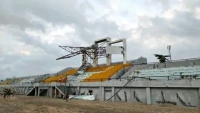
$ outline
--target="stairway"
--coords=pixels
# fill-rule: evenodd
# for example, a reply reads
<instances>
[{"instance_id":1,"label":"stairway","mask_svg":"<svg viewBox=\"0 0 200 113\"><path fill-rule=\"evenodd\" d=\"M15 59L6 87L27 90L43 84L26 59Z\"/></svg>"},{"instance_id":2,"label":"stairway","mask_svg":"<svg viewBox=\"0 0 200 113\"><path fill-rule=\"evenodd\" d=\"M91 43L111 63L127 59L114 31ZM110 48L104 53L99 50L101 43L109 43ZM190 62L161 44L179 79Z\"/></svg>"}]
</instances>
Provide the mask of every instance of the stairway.
<instances>
[{"instance_id":1,"label":"stairway","mask_svg":"<svg viewBox=\"0 0 200 113\"><path fill-rule=\"evenodd\" d=\"M81 65L81 67L79 67L79 68L75 74L73 75L85 74L85 73L87 70L91 65L90 63L86 63L86 64Z\"/></svg>"},{"instance_id":2,"label":"stairway","mask_svg":"<svg viewBox=\"0 0 200 113\"><path fill-rule=\"evenodd\" d=\"M31 94L31 93L35 93L35 87L33 87L33 89L32 87L26 95L27 96L34 96L32 95Z\"/></svg>"}]
</instances>

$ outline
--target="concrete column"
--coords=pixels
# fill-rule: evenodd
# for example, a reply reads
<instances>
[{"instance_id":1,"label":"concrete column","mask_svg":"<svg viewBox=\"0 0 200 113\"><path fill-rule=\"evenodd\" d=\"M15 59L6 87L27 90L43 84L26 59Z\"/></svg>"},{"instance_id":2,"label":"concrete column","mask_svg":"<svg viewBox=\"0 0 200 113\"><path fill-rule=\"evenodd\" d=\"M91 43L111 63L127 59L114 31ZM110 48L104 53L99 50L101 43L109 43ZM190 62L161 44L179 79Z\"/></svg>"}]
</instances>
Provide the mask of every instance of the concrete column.
<instances>
[{"instance_id":1,"label":"concrete column","mask_svg":"<svg viewBox=\"0 0 200 113\"><path fill-rule=\"evenodd\" d=\"M78 92L77 92L79 96L80 92L80 87L77 87Z\"/></svg>"},{"instance_id":2,"label":"concrete column","mask_svg":"<svg viewBox=\"0 0 200 113\"><path fill-rule=\"evenodd\" d=\"M55 94L54 98L57 98L57 90L55 86Z\"/></svg>"},{"instance_id":3,"label":"concrete column","mask_svg":"<svg viewBox=\"0 0 200 113\"><path fill-rule=\"evenodd\" d=\"M151 90L148 86L146 89L147 100L147 104L151 104Z\"/></svg>"},{"instance_id":4,"label":"concrete column","mask_svg":"<svg viewBox=\"0 0 200 113\"><path fill-rule=\"evenodd\" d=\"M23 94L26 94L26 87L24 87L23 90Z\"/></svg>"},{"instance_id":5,"label":"concrete column","mask_svg":"<svg viewBox=\"0 0 200 113\"><path fill-rule=\"evenodd\" d=\"M102 88L102 101L106 100L105 99L105 90L103 86Z\"/></svg>"},{"instance_id":6,"label":"concrete column","mask_svg":"<svg viewBox=\"0 0 200 113\"><path fill-rule=\"evenodd\" d=\"M99 94L100 101L104 101L104 87L100 86L102 87L99 87L99 88L100 94L99 92L100 96Z\"/></svg>"},{"instance_id":7,"label":"concrete column","mask_svg":"<svg viewBox=\"0 0 200 113\"><path fill-rule=\"evenodd\" d=\"M109 66L110 66L112 61L111 54L107 54L106 61L106 65ZM108 43L111 41L111 38L107 38L106 46L110 46L112 45Z\"/></svg>"},{"instance_id":8,"label":"concrete column","mask_svg":"<svg viewBox=\"0 0 200 113\"><path fill-rule=\"evenodd\" d=\"M111 60L111 54L107 54L106 63L107 61L106 65L109 66L110 66L112 61Z\"/></svg>"},{"instance_id":9,"label":"concrete column","mask_svg":"<svg viewBox=\"0 0 200 113\"><path fill-rule=\"evenodd\" d=\"M115 93L115 89L116 88L112 87L112 95L116 94ZM115 101L115 97L116 96L112 97L112 101Z\"/></svg>"},{"instance_id":10,"label":"concrete column","mask_svg":"<svg viewBox=\"0 0 200 113\"><path fill-rule=\"evenodd\" d=\"M40 88L38 86L38 96L40 96Z\"/></svg>"},{"instance_id":11,"label":"concrete column","mask_svg":"<svg viewBox=\"0 0 200 113\"><path fill-rule=\"evenodd\" d=\"M95 53L97 53L98 43L94 43L94 45L96 49L94 49L94 55L93 53L94 57L94 60L93 67L97 67L98 63L98 55Z\"/></svg>"},{"instance_id":12,"label":"concrete column","mask_svg":"<svg viewBox=\"0 0 200 113\"><path fill-rule=\"evenodd\" d=\"M52 87L49 87L48 90L48 96L51 97L52 97Z\"/></svg>"},{"instance_id":13,"label":"concrete column","mask_svg":"<svg viewBox=\"0 0 200 113\"><path fill-rule=\"evenodd\" d=\"M200 87L198 93L199 91L199 100L198 98L199 102L199 109L200 107Z\"/></svg>"},{"instance_id":14,"label":"concrete column","mask_svg":"<svg viewBox=\"0 0 200 113\"><path fill-rule=\"evenodd\" d=\"M37 96L37 87L35 87L35 96Z\"/></svg>"},{"instance_id":15,"label":"concrete column","mask_svg":"<svg viewBox=\"0 0 200 113\"><path fill-rule=\"evenodd\" d=\"M50 94L51 90L51 87L48 87L47 92L47 96L50 97L51 97L51 92Z\"/></svg>"},{"instance_id":16,"label":"concrete column","mask_svg":"<svg viewBox=\"0 0 200 113\"><path fill-rule=\"evenodd\" d=\"M47 91L47 97L50 97L50 88L48 86Z\"/></svg>"}]
</instances>

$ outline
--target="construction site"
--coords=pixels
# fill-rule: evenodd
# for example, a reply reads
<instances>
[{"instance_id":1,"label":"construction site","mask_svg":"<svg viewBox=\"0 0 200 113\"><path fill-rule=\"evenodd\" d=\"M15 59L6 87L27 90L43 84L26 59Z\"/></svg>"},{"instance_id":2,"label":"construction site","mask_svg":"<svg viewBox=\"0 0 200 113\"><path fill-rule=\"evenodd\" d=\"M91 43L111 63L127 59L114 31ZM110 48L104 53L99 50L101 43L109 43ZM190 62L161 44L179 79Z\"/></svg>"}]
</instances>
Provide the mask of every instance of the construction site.
<instances>
[{"instance_id":1,"label":"construction site","mask_svg":"<svg viewBox=\"0 0 200 113\"><path fill-rule=\"evenodd\" d=\"M5 113L10 112L14 113L23 112L27 113L31 112L50 113L61 113L65 112L74 113L83 113L87 112L92 113L96 112L99 113L106 113L110 112L117 113L159 113L157 112L166 113L200 113L200 58L192 58L177 60L175 61L171 59L171 54L167 55L155 54L159 61L152 63L147 62L147 58L143 57L131 60L127 60L127 50L126 39L113 40L109 37L107 37L102 39L96 40L90 46L84 47L58 46L68 52L68 54L54 60L68 60L73 57L78 55L82 55L82 65L75 67L70 66L58 72L49 74L38 75L22 77L10 78L0 82L0 91L3 96L3 89L10 89L15 92L15 95L5 99L1 98L0 112ZM115 53L123 56L120 62L112 62L112 57L115 57ZM100 58L104 58L106 60L106 64L99 64L98 62ZM69 102L63 100L67 94L69 94ZM120 44L123 46L117 46L114 44ZM169 45L168 50L170 51L171 47ZM6 109L10 109L7 112Z\"/></svg>"}]
</instances>

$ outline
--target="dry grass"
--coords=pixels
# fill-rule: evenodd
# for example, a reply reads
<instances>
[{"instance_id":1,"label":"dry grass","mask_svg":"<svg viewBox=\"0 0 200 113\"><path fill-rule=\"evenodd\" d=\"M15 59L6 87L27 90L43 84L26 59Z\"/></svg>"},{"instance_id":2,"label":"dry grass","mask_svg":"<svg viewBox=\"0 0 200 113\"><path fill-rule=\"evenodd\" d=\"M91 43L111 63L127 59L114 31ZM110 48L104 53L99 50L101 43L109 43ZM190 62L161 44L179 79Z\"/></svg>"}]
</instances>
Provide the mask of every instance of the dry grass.
<instances>
[{"instance_id":1,"label":"dry grass","mask_svg":"<svg viewBox=\"0 0 200 113\"><path fill-rule=\"evenodd\" d=\"M0 113L200 113L200 109L194 108L183 108L175 106L169 105L148 105L136 103L113 102L105 102L93 101L75 100L71 100L68 102L65 101L60 99L56 99L45 97L34 97L20 96L17 96L13 97L9 98L11 99L6 99L0 98Z\"/></svg>"}]
</instances>

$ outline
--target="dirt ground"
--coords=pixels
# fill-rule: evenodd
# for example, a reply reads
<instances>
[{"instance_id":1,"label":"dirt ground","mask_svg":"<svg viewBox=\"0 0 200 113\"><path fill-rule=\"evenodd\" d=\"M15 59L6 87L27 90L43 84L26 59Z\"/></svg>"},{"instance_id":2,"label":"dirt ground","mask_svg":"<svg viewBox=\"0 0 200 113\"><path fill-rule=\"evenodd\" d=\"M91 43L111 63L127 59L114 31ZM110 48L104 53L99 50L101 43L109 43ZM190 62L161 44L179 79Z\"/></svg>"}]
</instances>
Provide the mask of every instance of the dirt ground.
<instances>
[{"instance_id":1,"label":"dirt ground","mask_svg":"<svg viewBox=\"0 0 200 113\"><path fill-rule=\"evenodd\" d=\"M95 101L75 100L69 100L69 102L67 102L61 99L56 99L45 97L37 97L17 96L12 97L9 99L4 99L1 95L0 102L0 113L200 113L200 109L194 108L183 108L175 106L169 105L148 105L137 103L114 102L105 102Z\"/></svg>"}]
</instances>

